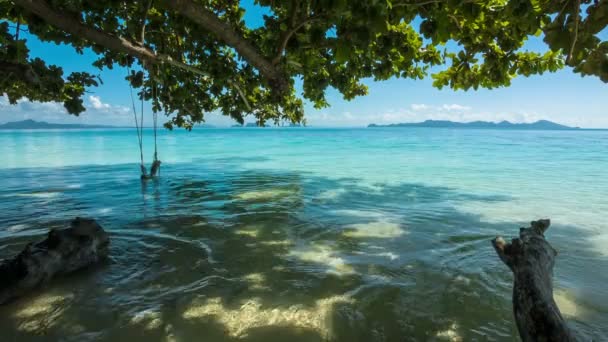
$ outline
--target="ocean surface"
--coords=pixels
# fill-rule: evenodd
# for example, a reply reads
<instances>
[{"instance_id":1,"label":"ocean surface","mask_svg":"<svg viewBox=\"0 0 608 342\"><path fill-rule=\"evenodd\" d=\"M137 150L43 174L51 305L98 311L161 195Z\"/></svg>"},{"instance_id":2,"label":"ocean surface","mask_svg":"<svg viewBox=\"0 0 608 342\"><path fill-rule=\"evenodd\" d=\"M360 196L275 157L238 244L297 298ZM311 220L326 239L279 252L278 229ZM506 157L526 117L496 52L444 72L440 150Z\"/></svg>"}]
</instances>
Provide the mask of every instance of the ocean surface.
<instances>
[{"instance_id":1,"label":"ocean surface","mask_svg":"<svg viewBox=\"0 0 608 342\"><path fill-rule=\"evenodd\" d=\"M142 183L139 178L137 137L134 130L0 131L0 259L19 252L27 242L43 239L49 228L64 227L73 216L95 217L111 236L110 260L97 267L60 279L0 309L0 340L5 341L418 341L518 341L511 305L511 273L493 251L489 241L499 233L509 239L533 219L552 218L546 239L559 251L554 272L555 298L569 324L584 341L608 341L608 131L518 131L409 128L344 129L283 128L234 128L160 132L158 147L163 164L159 180ZM148 130L144 139L145 156L149 164L153 151L152 132Z\"/></svg>"}]
</instances>

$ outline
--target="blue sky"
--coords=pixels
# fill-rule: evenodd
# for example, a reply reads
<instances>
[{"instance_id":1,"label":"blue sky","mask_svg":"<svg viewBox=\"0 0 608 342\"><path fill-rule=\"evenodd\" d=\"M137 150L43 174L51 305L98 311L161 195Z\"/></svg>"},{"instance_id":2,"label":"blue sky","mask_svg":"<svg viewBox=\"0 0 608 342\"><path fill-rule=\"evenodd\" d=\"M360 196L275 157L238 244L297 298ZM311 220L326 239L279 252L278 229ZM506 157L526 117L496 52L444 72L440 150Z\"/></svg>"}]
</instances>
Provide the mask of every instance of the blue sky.
<instances>
[{"instance_id":1,"label":"blue sky","mask_svg":"<svg viewBox=\"0 0 608 342\"><path fill-rule=\"evenodd\" d=\"M338 92L332 90L327 94L331 107L316 111L310 104L306 106L307 123L312 126L364 126L370 123L414 122L429 119L447 119L457 121L469 121L473 120L527 122L546 119L569 125L592 128L608 128L608 85L593 77L582 78L567 68L556 73L539 76L515 78L509 88L463 92L446 89L440 90L433 88L431 78L419 81L396 79L380 82L367 81L370 95L345 102ZM104 85L91 89L85 100L87 111L78 118L66 115L60 104L54 103L41 104L22 101L16 106L9 105L5 98L0 98L0 123L30 118L52 122L87 123L123 125L132 125L128 82L124 79L127 70L117 69L100 71L90 65L94 58L92 54L78 55L72 47L40 42L34 37L29 37L28 42L32 56L43 57L48 63L62 66L67 73L74 71L87 71L101 75ZM263 11L248 0L242 2L248 10L245 20L251 26L259 25ZM206 117L207 123L222 126L231 125L232 121L216 113L207 113ZM526 43L527 48L541 51L545 48L539 38ZM608 40L608 34L605 29L600 35L603 40Z\"/></svg>"}]
</instances>

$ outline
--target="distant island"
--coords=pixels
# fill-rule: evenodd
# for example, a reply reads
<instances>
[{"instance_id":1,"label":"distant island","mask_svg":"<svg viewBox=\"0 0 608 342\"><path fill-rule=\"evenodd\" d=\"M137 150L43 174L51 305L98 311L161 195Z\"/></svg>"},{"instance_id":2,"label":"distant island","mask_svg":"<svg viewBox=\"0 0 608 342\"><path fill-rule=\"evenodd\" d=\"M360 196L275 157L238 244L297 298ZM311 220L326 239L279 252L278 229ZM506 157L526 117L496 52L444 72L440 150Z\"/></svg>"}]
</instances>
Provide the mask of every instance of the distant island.
<instances>
[{"instance_id":1,"label":"distant island","mask_svg":"<svg viewBox=\"0 0 608 342\"><path fill-rule=\"evenodd\" d=\"M122 128L115 126L95 125L77 124L60 124L50 123L39 121L29 119L29 120L18 121L14 122L9 122L4 124L0 124L0 128L5 130L10 129L88 129L111 128Z\"/></svg>"},{"instance_id":2,"label":"distant island","mask_svg":"<svg viewBox=\"0 0 608 342\"><path fill-rule=\"evenodd\" d=\"M258 124L254 122L249 122L251 123L239 124L234 124L229 127L236 128L257 128L272 127L269 125L258 126Z\"/></svg>"},{"instance_id":3,"label":"distant island","mask_svg":"<svg viewBox=\"0 0 608 342\"><path fill-rule=\"evenodd\" d=\"M370 128L383 127L417 127L440 128L457 128L480 129L497 129L530 130L577 130L581 128L577 127L571 127L559 124L546 120L540 120L533 123L512 123L508 121L494 122L478 121L463 123L444 120L425 120L427 121L416 123L403 123L384 125L371 124L367 126Z\"/></svg>"},{"instance_id":4,"label":"distant island","mask_svg":"<svg viewBox=\"0 0 608 342\"><path fill-rule=\"evenodd\" d=\"M240 124L234 124L229 127L237 128L241 128L243 127L248 128L269 127L273 127L273 125L266 124L262 126L258 126L258 124L254 122L250 123L247 123L242 125ZM305 127L305 126L299 123L290 123L287 125L275 126L278 127L292 127L290 128L297 127Z\"/></svg>"}]
</instances>

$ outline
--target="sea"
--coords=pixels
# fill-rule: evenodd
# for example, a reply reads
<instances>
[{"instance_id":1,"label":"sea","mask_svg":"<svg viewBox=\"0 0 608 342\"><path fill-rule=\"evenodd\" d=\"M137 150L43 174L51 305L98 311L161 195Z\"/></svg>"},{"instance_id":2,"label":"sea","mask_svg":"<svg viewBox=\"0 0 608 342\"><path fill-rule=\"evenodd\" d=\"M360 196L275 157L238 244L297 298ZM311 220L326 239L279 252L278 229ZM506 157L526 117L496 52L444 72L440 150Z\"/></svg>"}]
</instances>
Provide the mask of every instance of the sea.
<instances>
[{"instance_id":1,"label":"sea","mask_svg":"<svg viewBox=\"0 0 608 342\"><path fill-rule=\"evenodd\" d=\"M160 178L143 182L139 178L140 155L135 129L0 131L0 259L14 256L29 242L43 240L49 229L66 227L74 216L95 218L111 236L110 255L106 261L85 270L53 280L25 296L0 308L0 341L519 341L511 303L513 275L492 250L491 241L498 234L510 239L534 219L551 218L546 240L558 251L554 269L554 298L568 324L582 341L608 341L608 131L537 131L429 128L310 128L200 128L159 132L157 147L162 164ZM143 148L145 163L150 164L154 150L153 130L145 129Z\"/></svg>"}]
</instances>

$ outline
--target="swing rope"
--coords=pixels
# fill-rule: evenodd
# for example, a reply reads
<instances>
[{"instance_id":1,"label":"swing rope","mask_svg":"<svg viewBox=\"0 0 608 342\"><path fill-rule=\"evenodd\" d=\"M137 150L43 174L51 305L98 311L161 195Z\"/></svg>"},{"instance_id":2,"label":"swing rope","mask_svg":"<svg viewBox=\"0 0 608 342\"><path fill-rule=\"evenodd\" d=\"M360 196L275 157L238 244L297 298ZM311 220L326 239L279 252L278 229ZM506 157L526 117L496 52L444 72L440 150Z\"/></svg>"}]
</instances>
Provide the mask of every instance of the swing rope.
<instances>
[{"instance_id":1,"label":"swing rope","mask_svg":"<svg viewBox=\"0 0 608 342\"><path fill-rule=\"evenodd\" d=\"M134 120L135 125L137 133L138 142L140 153L140 160L142 171L143 172L144 167L145 169L143 154L143 110L140 115L141 125L138 121L137 112L133 92L133 87L129 81L130 94L132 105ZM127 68L129 76L131 74L131 69Z\"/></svg>"},{"instance_id":2,"label":"swing rope","mask_svg":"<svg viewBox=\"0 0 608 342\"><path fill-rule=\"evenodd\" d=\"M157 129L158 113L153 107L153 114L154 144L154 161L158 161L157 146ZM152 91L153 101L156 102L156 98L157 94L156 83L155 85L154 80L152 80L153 84L152 85Z\"/></svg>"},{"instance_id":3,"label":"swing rope","mask_svg":"<svg viewBox=\"0 0 608 342\"><path fill-rule=\"evenodd\" d=\"M160 177L160 167L161 163L158 158L157 145L157 131L158 113L154 106L157 104L157 89L156 84L153 77L152 80L152 87L153 109L152 107L153 115L153 121L154 143L154 160L151 167L151 176L155 176L157 170Z\"/></svg>"},{"instance_id":4,"label":"swing rope","mask_svg":"<svg viewBox=\"0 0 608 342\"><path fill-rule=\"evenodd\" d=\"M160 168L161 162L158 158L157 136L158 122L158 114L156 110L154 110L154 104L153 102L153 121L154 143L154 151L153 162L150 169L150 174L148 174L145 166L143 154L143 127L144 123L143 119L144 115L144 100L143 89L142 91L141 102L140 115L138 120L132 84L129 82L131 100L132 104L134 120L137 133L138 142L140 154L140 162L141 178L144 179L155 177L157 172L160 176ZM156 85L152 78L152 86L151 90L153 99L154 102L156 101L157 92ZM127 69L130 76L131 74L131 70L128 66Z\"/></svg>"}]
</instances>

